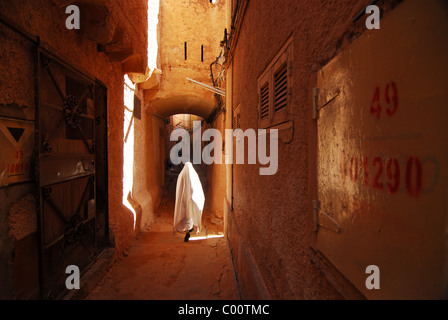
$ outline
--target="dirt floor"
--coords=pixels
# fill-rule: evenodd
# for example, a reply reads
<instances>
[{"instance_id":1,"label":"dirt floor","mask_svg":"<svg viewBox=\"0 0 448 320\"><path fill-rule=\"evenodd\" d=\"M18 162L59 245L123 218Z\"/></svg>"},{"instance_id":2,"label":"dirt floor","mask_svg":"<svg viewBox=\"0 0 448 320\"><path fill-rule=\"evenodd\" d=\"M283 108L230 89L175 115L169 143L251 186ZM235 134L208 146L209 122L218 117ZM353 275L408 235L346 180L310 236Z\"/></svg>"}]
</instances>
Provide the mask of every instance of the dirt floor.
<instances>
[{"instance_id":1,"label":"dirt floor","mask_svg":"<svg viewBox=\"0 0 448 320\"><path fill-rule=\"evenodd\" d=\"M143 230L138 237L133 247L129 249L126 257L114 263L108 273L88 295L87 300L233 300L238 299L238 295L230 256L226 240L223 236L223 228L222 221L213 216L209 216L205 209L203 215L203 230L198 234L192 233L190 241L184 242L185 234L179 233L173 234L173 222L175 198L174 191L176 178L168 178L168 187L161 204L156 214L155 221L150 227ZM195 239L199 237L203 240Z\"/></svg>"}]
</instances>

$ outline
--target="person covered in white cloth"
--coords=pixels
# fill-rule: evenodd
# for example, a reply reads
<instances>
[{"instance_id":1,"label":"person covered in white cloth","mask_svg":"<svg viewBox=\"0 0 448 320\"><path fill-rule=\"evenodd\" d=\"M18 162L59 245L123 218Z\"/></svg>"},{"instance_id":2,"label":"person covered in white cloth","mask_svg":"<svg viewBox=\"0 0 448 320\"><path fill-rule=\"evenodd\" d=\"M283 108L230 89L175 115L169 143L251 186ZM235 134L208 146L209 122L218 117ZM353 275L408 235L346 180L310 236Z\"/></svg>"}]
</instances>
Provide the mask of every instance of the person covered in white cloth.
<instances>
[{"instance_id":1,"label":"person covered in white cloth","mask_svg":"<svg viewBox=\"0 0 448 320\"><path fill-rule=\"evenodd\" d=\"M193 232L195 225L197 228L197 233L199 233L201 228L202 215L203 207L204 209L205 198L200 179L191 162L187 162L178 177L176 188L176 197L174 217L173 230L181 233L186 232L186 235L184 241L187 243L190 237L190 232Z\"/></svg>"}]
</instances>

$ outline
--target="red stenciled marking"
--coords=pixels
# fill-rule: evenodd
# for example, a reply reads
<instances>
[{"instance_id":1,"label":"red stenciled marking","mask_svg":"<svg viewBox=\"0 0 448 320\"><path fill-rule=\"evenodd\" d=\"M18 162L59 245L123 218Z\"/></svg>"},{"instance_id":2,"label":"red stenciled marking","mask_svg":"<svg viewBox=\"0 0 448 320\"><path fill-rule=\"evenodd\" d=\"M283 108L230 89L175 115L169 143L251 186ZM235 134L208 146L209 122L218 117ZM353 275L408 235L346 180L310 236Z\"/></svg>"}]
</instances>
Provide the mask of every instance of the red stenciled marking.
<instances>
[{"instance_id":1,"label":"red stenciled marking","mask_svg":"<svg viewBox=\"0 0 448 320\"><path fill-rule=\"evenodd\" d=\"M352 181L355 182L357 181L358 177L358 161L357 157L352 156L350 162L350 176Z\"/></svg>"},{"instance_id":2,"label":"red stenciled marking","mask_svg":"<svg viewBox=\"0 0 448 320\"><path fill-rule=\"evenodd\" d=\"M391 81L385 86L384 97L385 101L388 106L386 109L386 114L391 117L395 115L398 109L398 88L395 82ZM370 109L370 113L375 114L378 120L381 116L382 109L381 104L381 90L380 86L376 86L373 97L372 102Z\"/></svg>"},{"instance_id":3,"label":"red stenciled marking","mask_svg":"<svg viewBox=\"0 0 448 320\"><path fill-rule=\"evenodd\" d=\"M347 177L347 172L352 181L356 183L358 179L358 175L362 174L362 183L369 188L369 182L370 172L372 172L372 178L373 176L371 187L378 190L386 190L391 194L397 194L399 191L402 184L401 180L404 175L405 184L408 194L413 197L419 197L422 191L423 169L422 161L416 157L410 157L407 161L405 168L402 168L398 159L396 158L389 158L386 162L379 156L375 157L370 164L367 156L359 158L355 156L348 157L343 159L342 166L342 170L344 174L344 178ZM362 159L361 167L363 171L359 171L359 159ZM349 169L346 159L350 159ZM386 176L383 178L384 172ZM401 174L405 171L405 175ZM371 164L372 168L369 168Z\"/></svg>"},{"instance_id":4,"label":"red stenciled marking","mask_svg":"<svg viewBox=\"0 0 448 320\"><path fill-rule=\"evenodd\" d=\"M400 168L399 163L397 159L389 159L387 162L386 168L387 174L389 181L387 187L389 192L393 194L397 193L399 189L400 185Z\"/></svg>"},{"instance_id":5,"label":"red stenciled marking","mask_svg":"<svg viewBox=\"0 0 448 320\"><path fill-rule=\"evenodd\" d=\"M414 157L410 157L407 162L406 167L406 187L409 195L417 198L420 194L422 186L422 164L420 159Z\"/></svg>"},{"instance_id":6,"label":"red stenciled marking","mask_svg":"<svg viewBox=\"0 0 448 320\"><path fill-rule=\"evenodd\" d=\"M22 162L20 163L18 163L6 164L6 171L7 175L16 174L21 174L27 172L31 164Z\"/></svg>"},{"instance_id":7,"label":"red stenciled marking","mask_svg":"<svg viewBox=\"0 0 448 320\"><path fill-rule=\"evenodd\" d=\"M24 156L23 150L18 150L17 152L16 150L15 158L18 159L23 159L23 155Z\"/></svg>"},{"instance_id":8,"label":"red stenciled marking","mask_svg":"<svg viewBox=\"0 0 448 320\"><path fill-rule=\"evenodd\" d=\"M377 169L375 177L374 175L373 185L372 183L373 188L379 189L383 189L383 183L381 182L380 181L382 175L383 169L383 162L381 158L379 157L375 157L373 161L373 165L374 167L377 166Z\"/></svg>"},{"instance_id":9,"label":"red stenciled marking","mask_svg":"<svg viewBox=\"0 0 448 320\"><path fill-rule=\"evenodd\" d=\"M397 85L393 81L389 83L388 83L385 90L385 98L386 102L389 106L390 107L392 101L393 107L388 109L387 107L386 112L389 116L393 116L397 111L398 107L398 92ZM390 97L390 90L392 90L392 97Z\"/></svg>"},{"instance_id":10,"label":"red stenciled marking","mask_svg":"<svg viewBox=\"0 0 448 320\"><path fill-rule=\"evenodd\" d=\"M368 157L365 157L362 164L364 175L364 185L367 186L369 185L369 168Z\"/></svg>"}]
</instances>

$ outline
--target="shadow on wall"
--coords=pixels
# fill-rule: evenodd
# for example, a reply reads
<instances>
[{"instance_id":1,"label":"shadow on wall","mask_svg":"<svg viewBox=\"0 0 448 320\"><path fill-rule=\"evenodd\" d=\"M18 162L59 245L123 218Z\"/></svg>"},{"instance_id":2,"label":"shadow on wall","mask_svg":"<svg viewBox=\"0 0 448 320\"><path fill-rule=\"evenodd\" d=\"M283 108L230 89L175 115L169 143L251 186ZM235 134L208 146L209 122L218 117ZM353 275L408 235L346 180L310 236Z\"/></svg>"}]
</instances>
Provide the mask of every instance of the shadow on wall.
<instances>
[{"instance_id":1,"label":"shadow on wall","mask_svg":"<svg viewBox=\"0 0 448 320\"><path fill-rule=\"evenodd\" d=\"M150 156L152 152L149 141L152 137L147 135L148 131L152 129L153 125L150 120L144 118L140 123L141 115L144 109L141 105L142 100L137 97L142 95L142 91L137 90L136 85L133 81L141 82L138 77L125 75L124 78L123 99L124 104L123 125L123 175L122 204L127 210L129 216L125 218L125 227L132 223L132 232L135 234L146 224L152 220L153 205L159 202L153 197L157 197L157 191L155 194L150 192L154 184L147 182L151 179L147 176L152 176L154 168L148 165L151 161ZM159 0L148 0L148 26L147 69L150 74L145 76L150 76L157 67L158 55L158 18L160 5Z\"/></svg>"},{"instance_id":2,"label":"shadow on wall","mask_svg":"<svg viewBox=\"0 0 448 320\"><path fill-rule=\"evenodd\" d=\"M123 184L122 203L129 211L130 218L132 219L132 230L134 233L139 232L142 226L143 214L143 209L152 208L153 200L151 194L146 190L141 190L146 188L140 186L139 180L146 181L145 177L148 173L145 166L141 166L142 163L147 161L145 154L150 150L146 150L146 144L139 139L136 135L136 122L140 118L141 110L141 106L135 103L140 100L136 96L136 90L135 86L126 74L124 80L124 91L123 138ZM143 130L138 125L138 132L148 129L143 124ZM140 166L144 168L139 170ZM143 221L144 225L147 221ZM137 149L134 147L137 145Z\"/></svg>"},{"instance_id":3,"label":"shadow on wall","mask_svg":"<svg viewBox=\"0 0 448 320\"><path fill-rule=\"evenodd\" d=\"M134 180L134 175L133 171L134 163L134 98L135 86L129 79L127 75L124 76L124 109L123 130L124 134L123 147L123 187L122 202L125 207L129 209L133 217L133 230L135 231L137 216L136 210L132 204L136 202L132 198L132 192Z\"/></svg>"}]
</instances>

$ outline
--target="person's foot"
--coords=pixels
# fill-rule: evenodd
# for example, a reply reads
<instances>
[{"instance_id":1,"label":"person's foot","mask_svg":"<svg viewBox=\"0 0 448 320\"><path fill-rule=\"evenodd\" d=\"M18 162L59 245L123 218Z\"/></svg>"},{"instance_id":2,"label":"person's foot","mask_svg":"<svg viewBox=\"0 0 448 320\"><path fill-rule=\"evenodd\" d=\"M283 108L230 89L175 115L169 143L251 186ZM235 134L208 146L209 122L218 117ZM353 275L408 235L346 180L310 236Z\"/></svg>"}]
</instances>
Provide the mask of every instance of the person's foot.
<instances>
[{"instance_id":1,"label":"person's foot","mask_svg":"<svg viewBox=\"0 0 448 320\"><path fill-rule=\"evenodd\" d=\"M190 229L189 232L193 232L194 228L194 227Z\"/></svg>"},{"instance_id":2,"label":"person's foot","mask_svg":"<svg viewBox=\"0 0 448 320\"><path fill-rule=\"evenodd\" d=\"M190 237L190 232L187 232L187 233L184 239L185 242L188 242Z\"/></svg>"}]
</instances>

